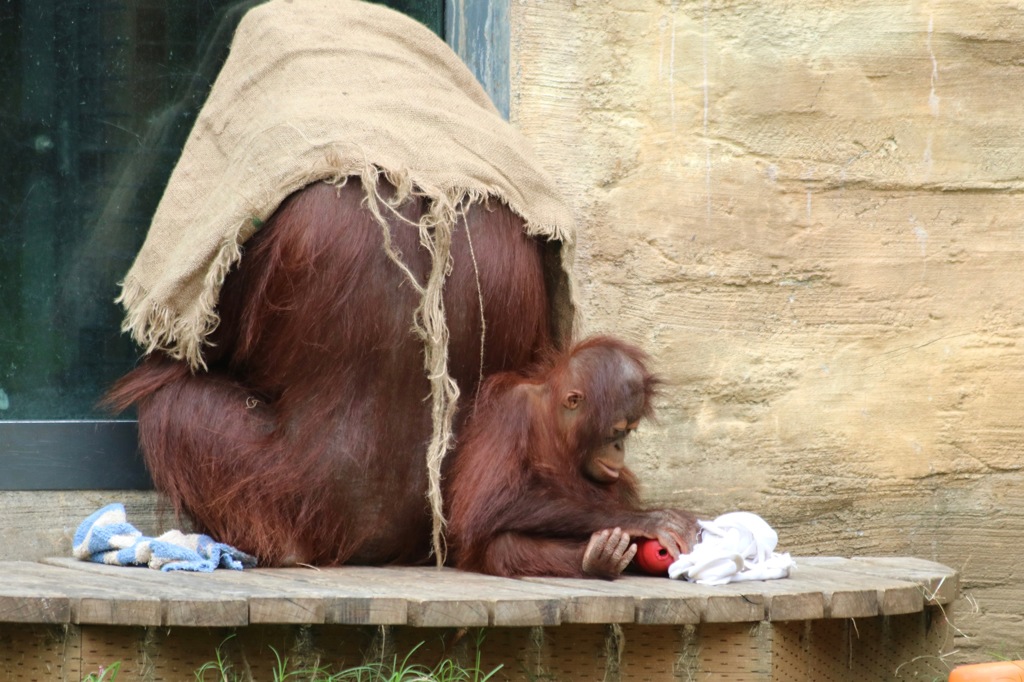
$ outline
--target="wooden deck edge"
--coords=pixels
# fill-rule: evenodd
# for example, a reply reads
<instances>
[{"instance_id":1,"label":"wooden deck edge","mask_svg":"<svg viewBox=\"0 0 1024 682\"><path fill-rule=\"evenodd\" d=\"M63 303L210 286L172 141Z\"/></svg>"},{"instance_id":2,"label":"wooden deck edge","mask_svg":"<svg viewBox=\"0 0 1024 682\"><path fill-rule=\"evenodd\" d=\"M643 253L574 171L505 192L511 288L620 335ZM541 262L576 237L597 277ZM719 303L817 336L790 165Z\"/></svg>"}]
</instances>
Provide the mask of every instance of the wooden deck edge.
<instances>
[{"instance_id":1,"label":"wooden deck edge","mask_svg":"<svg viewBox=\"0 0 1024 682\"><path fill-rule=\"evenodd\" d=\"M654 577L629 575L613 581L542 578L515 580L445 569L418 567L344 567L325 569L259 569L201 574L106 566L59 557L36 562L0 562L0 622L156 626L225 627L272 624L409 625L419 627L534 626L623 623L662 625L803 621L907 614L954 601L959 591L958 573L944 566L918 559L809 557L797 559L797 568L789 579L712 587Z\"/></svg>"}]
</instances>

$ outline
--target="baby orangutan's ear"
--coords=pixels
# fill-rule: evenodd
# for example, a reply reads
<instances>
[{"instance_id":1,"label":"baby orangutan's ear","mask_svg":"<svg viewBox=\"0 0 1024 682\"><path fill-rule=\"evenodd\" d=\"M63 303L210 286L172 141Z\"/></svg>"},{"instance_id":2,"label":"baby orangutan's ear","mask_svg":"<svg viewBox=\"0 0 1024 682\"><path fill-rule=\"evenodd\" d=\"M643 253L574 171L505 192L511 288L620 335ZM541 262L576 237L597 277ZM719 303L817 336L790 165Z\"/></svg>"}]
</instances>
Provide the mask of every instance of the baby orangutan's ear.
<instances>
[{"instance_id":1,"label":"baby orangutan's ear","mask_svg":"<svg viewBox=\"0 0 1024 682\"><path fill-rule=\"evenodd\" d=\"M569 391L563 401L563 406L569 410L573 410L577 409L580 403L585 397L578 391Z\"/></svg>"}]
</instances>

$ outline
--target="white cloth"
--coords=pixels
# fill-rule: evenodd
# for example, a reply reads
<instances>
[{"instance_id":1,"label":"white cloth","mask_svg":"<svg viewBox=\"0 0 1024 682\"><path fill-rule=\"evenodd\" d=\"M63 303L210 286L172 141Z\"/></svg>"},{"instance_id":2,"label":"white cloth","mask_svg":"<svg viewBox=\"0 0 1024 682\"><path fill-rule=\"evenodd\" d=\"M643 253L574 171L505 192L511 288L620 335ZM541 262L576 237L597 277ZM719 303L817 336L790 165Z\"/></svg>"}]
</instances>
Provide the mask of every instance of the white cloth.
<instances>
[{"instance_id":1,"label":"white cloth","mask_svg":"<svg viewBox=\"0 0 1024 682\"><path fill-rule=\"evenodd\" d=\"M682 555L668 568L669 576L674 579L684 579L706 585L721 585L732 582L786 578L795 564L788 553L775 553L779 535L757 514L741 511L724 514L711 521L697 521L701 528L700 542L687 554Z\"/></svg>"}]
</instances>

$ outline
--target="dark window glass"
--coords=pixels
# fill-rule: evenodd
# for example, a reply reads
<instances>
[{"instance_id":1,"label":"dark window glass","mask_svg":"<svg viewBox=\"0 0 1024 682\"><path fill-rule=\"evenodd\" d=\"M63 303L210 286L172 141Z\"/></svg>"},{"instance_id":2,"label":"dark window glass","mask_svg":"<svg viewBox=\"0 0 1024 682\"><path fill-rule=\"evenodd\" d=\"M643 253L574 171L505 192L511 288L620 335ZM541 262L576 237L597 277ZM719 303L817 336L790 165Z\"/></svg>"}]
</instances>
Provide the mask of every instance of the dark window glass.
<instances>
[{"instance_id":1,"label":"dark window glass","mask_svg":"<svg viewBox=\"0 0 1024 682\"><path fill-rule=\"evenodd\" d=\"M378 2L415 18L443 38L444 12L444 0L384 0Z\"/></svg>"},{"instance_id":2,"label":"dark window glass","mask_svg":"<svg viewBox=\"0 0 1024 682\"><path fill-rule=\"evenodd\" d=\"M241 16L259 0L171 2L164 0L0 0L0 213L0 420L83 419L98 417L94 405L104 388L134 364L139 350L119 331L122 310L112 302L139 246L184 141L227 52L228 43ZM384 3L406 12L441 32L443 0L407 0Z\"/></svg>"}]
</instances>

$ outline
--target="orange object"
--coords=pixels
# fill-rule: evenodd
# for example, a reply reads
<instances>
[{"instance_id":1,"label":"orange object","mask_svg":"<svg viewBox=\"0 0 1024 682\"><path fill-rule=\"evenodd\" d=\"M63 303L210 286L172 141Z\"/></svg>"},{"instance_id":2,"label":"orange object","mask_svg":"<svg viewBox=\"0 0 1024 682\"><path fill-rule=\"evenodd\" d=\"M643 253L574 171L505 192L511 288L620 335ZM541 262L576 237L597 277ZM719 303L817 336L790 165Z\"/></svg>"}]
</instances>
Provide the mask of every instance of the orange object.
<instances>
[{"instance_id":1,"label":"orange object","mask_svg":"<svg viewBox=\"0 0 1024 682\"><path fill-rule=\"evenodd\" d=\"M1024 682L1024 661L1019 660L1015 661L1003 661L961 666L954 669L948 678L949 682Z\"/></svg>"},{"instance_id":2,"label":"orange object","mask_svg":"<svg viewBox=\"0 0 1024 682\"><path fill-rule=\"evenodd\" d=\"M669 567L674 560L666 549L656 540L646 539L640 539L636 541L637 551L633 561L639 569L645 573L653 575L667 575Z\"/></svg>"}]
</instances>

